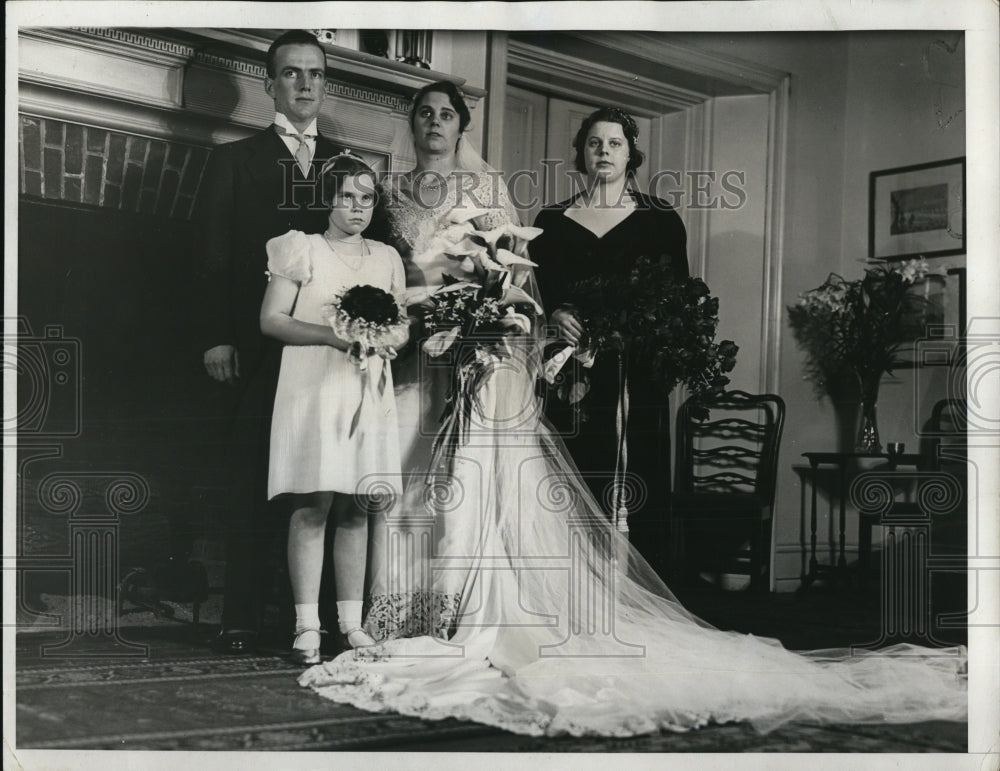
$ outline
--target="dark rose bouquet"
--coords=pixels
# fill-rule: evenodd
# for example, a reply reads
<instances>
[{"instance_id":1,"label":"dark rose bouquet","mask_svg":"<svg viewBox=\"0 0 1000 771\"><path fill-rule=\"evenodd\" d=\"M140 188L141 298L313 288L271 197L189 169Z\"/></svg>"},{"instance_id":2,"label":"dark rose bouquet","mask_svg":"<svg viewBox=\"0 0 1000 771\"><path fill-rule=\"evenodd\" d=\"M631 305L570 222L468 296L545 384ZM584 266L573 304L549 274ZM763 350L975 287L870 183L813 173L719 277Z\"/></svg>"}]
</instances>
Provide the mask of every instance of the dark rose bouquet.
<instances>
[{"instance_id":1,"label":"dark rose bouquet","mask_svg":"<svg viewBox=\"0 0 1000 771\"><path fill-rule=\"evenodd\" d=\"M407 316L390 293L370 285L356 285L335 297L325 308L327 319L337 336L351 344L348 354L358 366L362 376L362 395L352 420L349 436L353 435L358 426L367 386L369 353L375 351L383 353L381 372L377 388L380 396L384 394L388 379L388 367L385 363L384 358L395 358L395 349L407 343L409 332L409 322Z\"/></svg>"},{"instance_id":2,"label":"dark rose bouquet","mask_svg":"<svg viewBox=\"0 0 1000 771\"><path fill-rule=\"evenodd\" d=\"M405 344L408 334L408 318L391 294L382 289L369 285L357 285L347 290L333 299L326 308L328 321L338 336L352 344L352 355L361 363L369 350L394 348Z\"/></svg>"},{"instance_id":3,"label":"dark rose bouquet","mask_svg":"<svg viewBox=\"0 0 1000 771\"><path fill-rule=\"evenodd\" d=\"M649 378L658 385L665 399L678 384L683 383L692 395L705 396L722 392L729 383L728 373L735 367L738 347L731 339L715 343L719 304L703 280L693 277L676 280L665 260L640 257L628 274L617 276L595 276L570 286L569 297L584 327L584 336L575 350L577 357L585 360L613 354L640 376ZM589 389L585 367L561 377L556 376L567 351L561 350L546 369L546 379L556 384L557 394L585 414L585 397Z\"/></svg>"},{"instance_id":4,"label":"dark rose bouquet","mask_svg":"<svg viewBox=\"0 0 1000 771\"><path fill-rule=\"evenodd\" d=\"M360 319L371 325L388 325L398 322L400 315L400 310L393 296L382 289L369 285L357 285L348 290L340 296L339 309L349 317L355 319Z\"/></svg>"}]
</instances>

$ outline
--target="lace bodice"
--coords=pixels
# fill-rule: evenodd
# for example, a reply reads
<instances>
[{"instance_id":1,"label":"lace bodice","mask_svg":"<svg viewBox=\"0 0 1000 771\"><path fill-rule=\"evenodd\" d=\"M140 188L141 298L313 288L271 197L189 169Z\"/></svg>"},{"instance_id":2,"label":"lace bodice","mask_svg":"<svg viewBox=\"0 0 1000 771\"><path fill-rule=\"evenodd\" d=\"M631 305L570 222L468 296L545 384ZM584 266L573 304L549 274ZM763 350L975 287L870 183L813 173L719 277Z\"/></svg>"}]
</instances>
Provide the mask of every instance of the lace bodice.
<instances>
[{"instance_id":1,"label":"lace bodice","mask_svg":"<svg viewBox=\"0 0 1000 771\"><path fill-rule=\"evenodd\" d=\"M437 196L433 190L424 191L424 204L414 200L407 186L398 179L383 181L381 189L392 241L405 262L408 288L420 287L433 289L443 284L442 275L447 274L460 279L468 279L474 277L474 268L470 261L450 256L443 252L447 247L462 240L466 233L450 225L449 216L456 208L484 210L474 221L477 230L489 230L518 220L502 177L498 174L484 172L456 171L440 189Z\"/></svg>"}]
</instances>

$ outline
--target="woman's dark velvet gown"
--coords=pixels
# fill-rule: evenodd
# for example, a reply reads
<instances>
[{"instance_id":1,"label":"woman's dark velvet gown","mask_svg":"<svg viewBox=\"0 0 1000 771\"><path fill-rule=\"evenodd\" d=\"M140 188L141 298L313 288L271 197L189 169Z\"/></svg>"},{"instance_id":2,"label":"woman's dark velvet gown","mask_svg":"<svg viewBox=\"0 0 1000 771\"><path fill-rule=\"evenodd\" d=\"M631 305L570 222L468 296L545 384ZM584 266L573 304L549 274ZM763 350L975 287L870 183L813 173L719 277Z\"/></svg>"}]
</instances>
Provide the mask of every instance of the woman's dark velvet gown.
<instances>
[{"instance_id":1,"label":"woman's dark velvet gown","mask_svg":"<svg viewBox=\"0 0 1000 771\"><path fill-rule=\"evenodd\" d=\"M631 214L601 237L564 215L572 200L542 209L533 223L544 231L530 245L531 258L538 264L536 275L547 314L569 302L572 283L598 275L611 276L629 273L638 257L652 257L672 266L675 279L689 276L685 228L678 214L664 201L634 193L637 206ZM629 508L630 541L662 576L666 570L670 482L670 414L667 396L651 382L641 361L629 361L628 371L629 409L626 436L628 474L641 481L639 497ZM586 398L586 420L581 422L569 405L557 399L553 388L545 393L546 415L559 432L593 494L611 516L612 490L617 455L618 363L613 355L599 355L589 373L592 388ZM571 358L565 367L579 367L577 360Z\"/></svg>"}]
</instances>

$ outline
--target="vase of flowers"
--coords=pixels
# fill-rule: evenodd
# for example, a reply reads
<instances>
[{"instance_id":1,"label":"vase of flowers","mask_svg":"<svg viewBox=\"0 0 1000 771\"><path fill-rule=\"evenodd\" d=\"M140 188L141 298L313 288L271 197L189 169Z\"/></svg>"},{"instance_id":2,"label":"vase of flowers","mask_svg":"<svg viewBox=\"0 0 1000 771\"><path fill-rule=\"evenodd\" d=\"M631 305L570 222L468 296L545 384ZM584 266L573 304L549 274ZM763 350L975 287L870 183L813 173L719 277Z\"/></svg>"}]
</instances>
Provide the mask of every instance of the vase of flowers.
<instances>
[{"instance_id":1,"label":"vase of flowers","mask_svg":"<svg viewBox=\"0 0 1000 771\"><path fill-rule=\"evenodd\" d=\"M897 354L903 344L920 335L913 321L926 313L927 300L913 290L915 284L924 280L930 269L923 258L901 263L871 263L862 278L849 281L832 273L822 285L801 294L797 304L788 307L789 319L794 335L806 354L805 377L813 382L819 395L828 395L835 404L854 401L860 408L853 449L858 452L875 453L881 450L877 422L877 404L879 387L883 374L892 372L898 365Z\"/></svg>"},{"instance_id":2,"label":"vase of flowers","mask_svg":"<svg viewBox=\"0 0 1000 771\"><path fill-rule=\"evenodd\" d=\"M861 400L860 419L854 447L857 452L876 453L881 451L881 446L877 422L877 402L882 373L867 373L861 379Z\"/></svg>"}]
</instances>

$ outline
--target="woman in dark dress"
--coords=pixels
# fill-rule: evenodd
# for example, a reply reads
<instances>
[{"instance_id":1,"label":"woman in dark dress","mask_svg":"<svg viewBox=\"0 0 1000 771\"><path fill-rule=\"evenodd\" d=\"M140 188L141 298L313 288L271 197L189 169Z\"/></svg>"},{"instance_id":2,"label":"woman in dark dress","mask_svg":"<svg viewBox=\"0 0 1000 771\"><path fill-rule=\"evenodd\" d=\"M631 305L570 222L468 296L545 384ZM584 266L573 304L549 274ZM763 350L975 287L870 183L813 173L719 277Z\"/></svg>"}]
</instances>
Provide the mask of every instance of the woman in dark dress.
<instances>
[{"instance_id":1,"label":"woman in dark dress","mask_svg":"<svg viewBox=\"0 0 1000 771\"><path fill-rule=\"evenodd\" d=\"M628 274L639 257L653 258L671 266L676 279L689 276L685 228L678 214L665 202L634 190L633 174L644 158L636 145L638 129L632 117L617 108L609 107L598 110L585 119L574 141L576 170L586 175L587 188L569 200L542 209L534 224L544 232L530 245L541 295L560 338L574 344L584 332L583 320L571 303L573 283L593 277ZM652 383L641 361L628 361L628 407L623 460L618 441L619 369L615 355L603 353L585 371L580 360L571 357L565 366L589 375L590 389L585 401L585 413L578 413L550 389L546 399L546 414L561 435L591 490L610 515L614 506L612 490L616 471L624 468L629 528L632 542L661 575L667 553L666 532L670 483L670 442L668 397Z\"/></svg>"}]
</instances>

